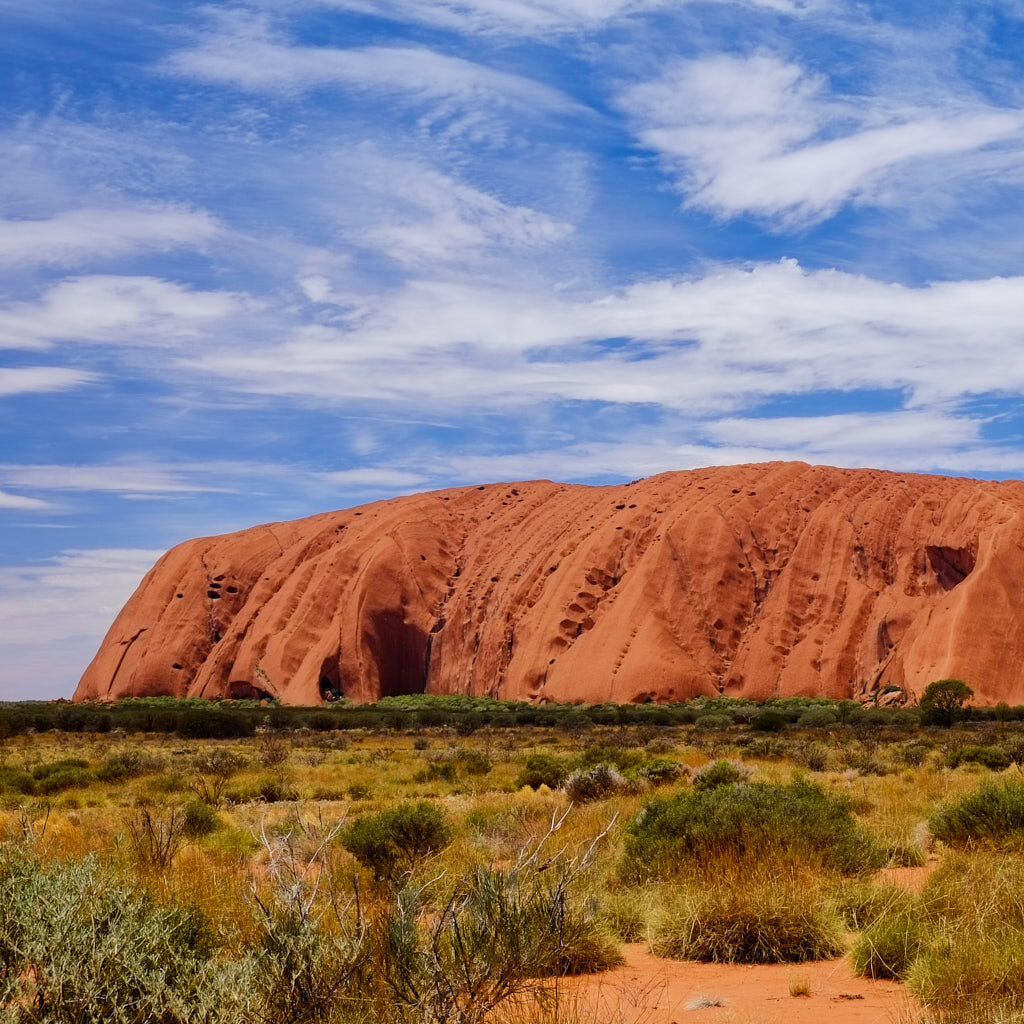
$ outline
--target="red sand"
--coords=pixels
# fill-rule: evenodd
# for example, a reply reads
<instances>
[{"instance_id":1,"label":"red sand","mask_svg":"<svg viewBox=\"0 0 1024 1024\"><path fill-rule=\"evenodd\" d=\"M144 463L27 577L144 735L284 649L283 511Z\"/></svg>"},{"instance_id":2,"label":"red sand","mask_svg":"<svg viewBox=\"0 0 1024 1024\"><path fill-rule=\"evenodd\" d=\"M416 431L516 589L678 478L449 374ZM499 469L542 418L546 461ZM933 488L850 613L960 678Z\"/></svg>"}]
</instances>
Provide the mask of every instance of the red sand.
<instances>
[{"instance_id":1,"label":"red sand","mask_svg":"<svg viewBox=\"0 0 1024 1024\"><path fill-rule=\"evenodd\" d=\"M611 1024L759 1024L894 1024L912 1019L916 1006L900 984L888 981L873 981L855 976L846 959L791 965L754 966L703 964L654 958L644 945L625 946L627 964L621 968L574 982L579 1020ZM790 996L790 983L797 979L809 982L810 996ZM691 1009L707 1001L719 1002L723 1005Z\"/></svg>"}]
</instances>

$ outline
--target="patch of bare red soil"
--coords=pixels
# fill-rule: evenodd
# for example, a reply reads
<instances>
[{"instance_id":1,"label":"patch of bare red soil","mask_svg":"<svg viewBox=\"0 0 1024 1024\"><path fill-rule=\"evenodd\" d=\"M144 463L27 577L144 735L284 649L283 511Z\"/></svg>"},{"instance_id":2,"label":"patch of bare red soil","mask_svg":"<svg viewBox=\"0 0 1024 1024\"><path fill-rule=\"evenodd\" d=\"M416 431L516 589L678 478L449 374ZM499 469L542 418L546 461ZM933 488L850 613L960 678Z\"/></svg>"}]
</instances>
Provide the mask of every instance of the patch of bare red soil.
<instances>
[{"instance_id":1,"label":"patch of bare red soil","mask_svg":"<svg viewBox=\"0 0 1024 1024\"><path fill-rule=\"evenodd\" d=\"M570 995L580 1020L601 1024L745 1024L894 1024L911 1018L917 1007L902 985L891 981L875 981L854 975L847 959L789 965L724 965L673 961L653 957L645 945L625 946L626 965L604 974L574 980ZM792 996L789 989L794 982L806 983L809 995Z\"/></svg>"}]
</instances>

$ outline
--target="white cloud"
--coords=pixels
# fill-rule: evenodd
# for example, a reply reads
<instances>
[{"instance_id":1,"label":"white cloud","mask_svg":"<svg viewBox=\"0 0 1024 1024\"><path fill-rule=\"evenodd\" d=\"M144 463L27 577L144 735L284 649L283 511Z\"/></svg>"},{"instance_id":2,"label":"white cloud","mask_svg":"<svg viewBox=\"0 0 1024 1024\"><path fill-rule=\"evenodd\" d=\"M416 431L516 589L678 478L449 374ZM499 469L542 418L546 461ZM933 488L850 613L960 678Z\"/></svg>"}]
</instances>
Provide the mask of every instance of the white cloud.
<instances>
[{"instance_id":1,"label":"white cloud","mask_svg":"<svg viewBox=\"0 0 1024 1024\"><path fill-rule=\"evenodd\" d=\"M769 54L744 57L718 55L677 63L656 80L629 87L621 96L621 105L632 120L641 143L658 154L690 206L707 209L723 217L746 214L808 223L829 216L846 202L898 202L900 197L884 194L887 178L914 162L950 163L945 173L956 175L956 160L996 143L1024 142L1024 113L1015 109L999 109L939 97L932 107L908 106L881 97L832 95L824 78Z\"/></svg>"},{"instance_id":2,"label":"white cloud","mask_svg":"<svg viewBox=\"0 0 1024 1024\"><path fill-rule=\"evenodd\" d=\"M342 489L355 490L371 489L377 491L386 491L392 493L417 487L426 479L421 473L380 467L360 467L346 470L321 473L317 477L325 483Z\"/></svg>"},{"instance_id":3,"label":"white cloud","mask_svg":"<svg viewBox=\"0 0 1024 1024\"><path fill-rule=\"evenodd\" d=\"M51 366L34 366L30 367L0 367L0 398L24 394L56 392L70 389L92 383L99 379L97 374L75 368Z\"/></svg>"},{"instance_id":4,"label":"white cloud","mask_svg":"<svg viewBox=\"0 0 1024 1024\"><path fill-rule=\"evenodd\" d=\"M92 275L65 279L50 288L39 301L13 303L0 309L0 348L42 349L55 342L88 342L121 345L177 344L197 339L216 322L253 308L255 303L241 295L219 291L198 291L158 278L138 276Z\"/></svg>"},{"instance_id":5,"label":"white cloud","mask_svg":"<svg viewBox=\"0 0 1024 1024\"><path fill-rule=\"evenodd\" d=\"M726 412L771 395L877 389L905 391L908 405L918 407L990 393L1024 393L1024 278L999 278L908 287L837 271L806 271L791 261L745 268L718 268L697 279L649 281L594 299L519 285L420 280L392 294L365 298L365 308L346 326L312 325L298 328L277 344L203 350L183 365L224 380L230 387L259 394L303 396L334 402L361 400L451 410L485 408L489 403L530 405L558 399L652 404L698 416ZM607 347L593 344L607 338L634 339L629 344Z\"/></svg>"},{"instance_id":6,"label":"white cloud","mask_svg":"<svg viewBox=\"0 0 1024 1024\"><path fill-rule=\"evenodd\" d=\"M14 494L0 490L0 509L5 509L21 511L41 511L51 507L50 503L39 499Z\"/></svg>"},{"instance_id":7,"label":"white cloud","mask_svg":"<svg viewBox=\"0 0 1024 1024\"><path fill-rule=\"evenodd\" d=\"M384 158L364 151L356 161L357 178L378 200L370 205L372 220L356 237L402 263L435 265L439 262L459 263L488 250L507 258L509 251L552 245L570 236L574 227L528 206L509 204L434 168L417 163Z\"/></svg>"},{"instance_id":8,"label":"white cloud","mask_svg":"<svg viewBox=\"0 0 1024 1024\"><path fill-rule=\"evenodd\" d=\"M515 35L537 35L592 31L618 19L671 8L694 0L300 0L301 6L330 6L368 13L402 22L417 22L464 33L495 33ZM785 14L797 15L829 6L829 0L718 0L718 2L735 2L742 6L759 7Z\"/></svg>"},{"instance_id":9,"label":"white cloud","mask_svg":"<svg viewBox=\"0 0 1024 1024\"><path fill-rule=\"evenodd\" d=\"M43 563L0 568L0 648L5 653L0 662L0 697L7 699L36 699L70 695L81 673L97 649L107 629L141 579L162 552L136 549L100 549L96 550L66 550Z\"/></svg>"},{"instance_id":10,"label":"white cloud","mask_svg":"<svg viewBox=\"0 0 1024 1024\"><path fill-rule=\"evenodd\" d=\"M157 464L115 464L94 465L25 465L12 464L0 465L0 481L8 485L43 491L79 491L142 494L165 494L230 491L229 487L215 485L210 479L216 475L206 464L164 466Z\"/></svg>"},{"instance_id":11,"label":"white cloud","mask_svg":"<svg viewBox=\"0 0 1024 1024\"><path fill-rule=\"evenodd\" d=\"M213 238L220 231L215 219L205 212L173 207L147 209L132 208L116 209L82 208L67 211L45 219L0 219L0 266L17 266L49 264L65 265L100 258L107 258L143 250L160 250L183 246L193 246Z\"/></svg>"},{"instance_id":12,"label":"white cloud","mask_svg":"<svg viewBox=\"0 0 1024 1024\"><path fill-rule=\"evenodd\" d=\"M160 66L169 74L232 86L249 91L295 93L327 87L388 94L416 101L455 101L477 104L484 102L511 103L531 110L570 111L576 106L559 91L528 78L419 46L372 46L347 48L294 45L273 35L267 20L234 10L217 14L218 28L202 36L194 46L174 52Z\"/></svg>"}]
</instances>

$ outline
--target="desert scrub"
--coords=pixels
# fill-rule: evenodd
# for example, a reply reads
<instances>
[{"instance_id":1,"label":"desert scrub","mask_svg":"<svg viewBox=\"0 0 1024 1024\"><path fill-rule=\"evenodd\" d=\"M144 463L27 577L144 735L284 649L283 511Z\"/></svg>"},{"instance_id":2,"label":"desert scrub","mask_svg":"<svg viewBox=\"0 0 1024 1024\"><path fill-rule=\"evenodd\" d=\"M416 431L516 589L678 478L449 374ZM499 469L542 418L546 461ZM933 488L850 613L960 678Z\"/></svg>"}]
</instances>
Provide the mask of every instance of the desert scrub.
<instances>
[{"instance_id":1,"label":"desert scrub","mask_svg":"<svg viewBox=\"0 0 1024 1024\"><path fill-rule=\"evenodd\" d=\"M492 1018L497 1007L514 999L517 1009L529 1011L531 998L541 1000L549 990L541 979L604 970L623 962L618 948L604 931L592 905L579 890L597 842L578 858L546 851L546 843L566 819L562 817L539 842L528 845L507 870L478 866L459 878L443 900L428 896L425 888L403 890L378 915L375 938L379 974L388 988L388 1003L402 1020L480 1024Z\"/></svg>"},{"instance_id":2,"label":"desert scrub","mask_svg":"<svg viewBox=\"0 0 1024 1024\"><path fill-rule=\"evenodd\" d=\"M29 853L8 848L3 851L0 867L0 1002L8 1011L5 1020L54 1024L238 1024L249 1020L250 965L218 956L218 936L208 921L199 912L159 906L149 897L103 873L95 861L42 863Z\"/></svg>"},{"instance_id":3,"label":"desert scrub","mask_svg":"<svg viewBox=\"0 0 1024 1024\"><path fill-rule=\"evenodd\" d=\"M1024 837L1024 781L985 782L978 790L940 808L929 820L929 828L933 837L955 847L978 845L1020 844Z\"/></svg>"},{"instance_id":4,"label":"desert scrub","mask_svg":"<svg viewBox=\"0 0 1024 1024\"><path fill-rule=\"evenodd\" d=\"M655 922L651 947L656 956L699 961L733 963L785 963L834 958L842 953L842 922L823 894L813 876L805 873L755 871L751 874L729 872L685 884L674 902L664 909Z\"/></svg>"},{"instance_id":5,"label":"desert scrub","mask_svg":"<svg viewBox=\"0 0 1024 1024\"><path fill-rule=\"evenodd\" d=\"M454 837L454 828L449 815L436 805L425 801L414 803L406 803L358 818L340 833L341 844L361 863L372 870L378 878L389 880L406 871L411 872L427 857L437 853L449 845Z\"/></svg>"},{"instance_id":6,"label":"desert scrub","mask_svg":"<svg viewBox=\"0 0 1024 1024\"><path fill-rule=\"evenodd\" d=\"M1024 999L1024 878L1019 857L1005 853L952 853L928 881L920 897L920 919L927 930L926 941L903 975L909 987L927 1006L941 1008L946 1014L960 1014L962 1019L1000 1019L999 1015L1020 1007ZM979 1018L971 1016L982 1011L991 1016Z\"/></svg>"},{"instance_id":7,"label":"desert scrub","mask_svg":"<svg viewBox=\"0 0 1024 1024\"><path fill-rule=\"evenodd\" d=\"M826 793L822 788L802 779L788 784L736 783L701 791L686 792L649 801L627 829L623 867L626 877L637 880L675 874L698 864L714 865L715 861L757 861L780 856L848 875L880 867L881 852L868 833L856 822L845 799Z\"/></svg>"}]
</instances>

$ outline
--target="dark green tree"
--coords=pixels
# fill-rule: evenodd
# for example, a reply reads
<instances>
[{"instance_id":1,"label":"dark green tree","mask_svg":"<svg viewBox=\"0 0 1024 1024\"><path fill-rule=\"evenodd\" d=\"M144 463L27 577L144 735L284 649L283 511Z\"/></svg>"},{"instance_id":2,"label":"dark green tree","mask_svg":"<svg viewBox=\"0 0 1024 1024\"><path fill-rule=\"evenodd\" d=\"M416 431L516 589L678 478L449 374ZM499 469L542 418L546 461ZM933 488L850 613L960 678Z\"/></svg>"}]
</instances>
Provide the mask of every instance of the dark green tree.
<instances>
[{"instance_id":1,"label":"dark green tree","mask_svg":"<svg viewBox=\"0 0 1024 1024\"><path fill-rule=\"evenodd\" d=\"M945 679L932 682L926 688L919 701L922 723L950 728L963 711L964 706L974 694L973 689L962 680L954 679Z\"/></svg>"}]
</instances>

